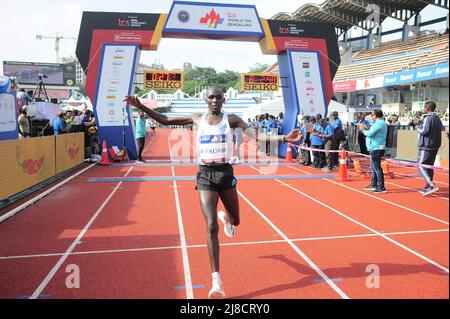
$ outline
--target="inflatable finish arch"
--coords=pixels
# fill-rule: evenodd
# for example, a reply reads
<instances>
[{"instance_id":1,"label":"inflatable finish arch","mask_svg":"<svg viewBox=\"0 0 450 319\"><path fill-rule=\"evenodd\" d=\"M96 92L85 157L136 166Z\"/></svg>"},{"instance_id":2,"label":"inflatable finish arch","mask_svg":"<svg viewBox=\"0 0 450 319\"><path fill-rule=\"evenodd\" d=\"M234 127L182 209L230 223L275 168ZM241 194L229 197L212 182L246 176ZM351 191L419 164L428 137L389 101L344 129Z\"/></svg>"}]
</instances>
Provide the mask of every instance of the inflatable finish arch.
<instances>
[{"instance_id":1,"label":"inflatable finish arch","mask_svg":"<svg viewBox=\"0 0 450 319\"><path fill-rule=\"evenodd\" d=\"M126 145L131 159L136 158L137 150L130 107L122 102L124 96L134 92L133 81L141 50L157 50L162 37L175 38L209 39L259 42L262 53L278 55L278 59L285 107L285 121L283 127L283 134L295 128L298 114L326 114L328 105L332 95L332 81L340 62L337 38L332 24L260 19L255 6L247 5L220 4L174 1L168 14L123 13L109 12L83 12L76 52L77 57L86 74L86 91L93 102L100 138L106 140L109 146L123 147L123 127L125 127ZM279 149L279 155L285 157L286 145L282 143ZM201 51L201 41L198 49Z\"/></svg>"}]
</instances>

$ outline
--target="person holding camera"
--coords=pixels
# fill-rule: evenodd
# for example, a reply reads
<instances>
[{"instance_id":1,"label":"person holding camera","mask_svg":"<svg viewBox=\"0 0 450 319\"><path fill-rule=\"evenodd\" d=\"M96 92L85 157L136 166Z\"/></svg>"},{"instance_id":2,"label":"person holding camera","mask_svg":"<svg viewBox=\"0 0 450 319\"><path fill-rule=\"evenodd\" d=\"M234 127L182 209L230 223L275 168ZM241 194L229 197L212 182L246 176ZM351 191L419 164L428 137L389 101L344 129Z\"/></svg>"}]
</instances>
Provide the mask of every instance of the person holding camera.
<instances>
[{"instance_id":1,"label":"person holding camera","mask_svg":"<svg viewBox=\"0 0 450 319\"><path fill-rule=\"evenodd\" d=\"M381 160L385 153L386 147L387 125L382 112L380 109L372 111L371 117L374 123L369 130L364 123L359 123L359 128L366 137L367 148L370 153L371 180L371 184L364 189L371 190L373 193L378 194L386 193L384 182L384 174L381 165Z\"/></svg>"},{"instance_id":2,"label":"person holding camera","mask_svg":"<svg viewBox=\"0 0 450 319\"><path fill-rule=\"evenodd\" d=\"M26 113L26 107L25 107L20 110L20 115L18 118L18 125L19 135L19 139L22 139L27 138L31 136L30 127L30 123Z\"/></svg>"},{"instance_id":3,"label":"person holding camera","mask_svg":"<svg viewBox=\"0 0 450 319\"><path fill-rule=\"evenodd\" d=\"M66 125L64 112L60 112L59 111L58 116L54 121L53 126L54 131L54 135L58 135L63 134L67 132L68 128Z\"/></svg>"}]
</instances>

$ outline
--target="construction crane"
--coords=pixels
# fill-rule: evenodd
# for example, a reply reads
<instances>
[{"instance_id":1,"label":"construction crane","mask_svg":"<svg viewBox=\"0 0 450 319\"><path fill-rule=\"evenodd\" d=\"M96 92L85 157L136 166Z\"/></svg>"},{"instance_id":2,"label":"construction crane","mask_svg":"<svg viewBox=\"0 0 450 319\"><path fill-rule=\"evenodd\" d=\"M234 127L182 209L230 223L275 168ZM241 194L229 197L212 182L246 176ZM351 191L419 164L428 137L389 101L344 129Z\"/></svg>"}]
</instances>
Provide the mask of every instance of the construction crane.
<instances>
[{"instance_id":1,"label":"construction crane","mask_svg":"<svg viewBox=\"0 0 450 319\"><path fill-rule=\"evenodd\" d=\"M70 37L66 37L60 36L57 34L56 33L56 37L39 35L36 35L36 39L38 40L47 39L55 39L55 49L56 59L56 63L60 63L59 54L59 50L60 46L59 43L61 39L64 39L77 40L77 38Z\"/></svg>"}]
</instances>

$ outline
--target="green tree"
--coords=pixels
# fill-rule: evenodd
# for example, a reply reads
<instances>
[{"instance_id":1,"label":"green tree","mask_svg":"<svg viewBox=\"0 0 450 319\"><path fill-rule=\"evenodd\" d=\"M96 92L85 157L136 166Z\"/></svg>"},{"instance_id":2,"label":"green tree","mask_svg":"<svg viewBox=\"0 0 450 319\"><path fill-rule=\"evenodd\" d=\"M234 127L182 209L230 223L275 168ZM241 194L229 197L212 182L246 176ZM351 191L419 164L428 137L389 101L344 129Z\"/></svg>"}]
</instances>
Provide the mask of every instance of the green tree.
<instances>
[{"instance_id":1,"label":"green tree","mask_svg":"<svg viewBox=\"0 0 450 319\"><path fill-rule=\"evenodd\" d=\"M268 64L264 64L256 63L251 67L249 67L249 71L253 73L260 73L264 71L270 67L272 65Z\"/></svg>"}]
</instances>

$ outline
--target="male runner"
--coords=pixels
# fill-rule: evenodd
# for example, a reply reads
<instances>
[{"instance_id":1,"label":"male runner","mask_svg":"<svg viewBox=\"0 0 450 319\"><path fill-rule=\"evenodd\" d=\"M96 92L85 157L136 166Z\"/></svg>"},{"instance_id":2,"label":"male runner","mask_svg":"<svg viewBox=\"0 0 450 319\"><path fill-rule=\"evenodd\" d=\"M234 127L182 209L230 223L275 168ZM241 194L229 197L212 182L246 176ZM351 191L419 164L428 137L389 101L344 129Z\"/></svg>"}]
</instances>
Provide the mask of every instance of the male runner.
<instances>
[{"instance_id":1,"label":"male runner","mask_svg":"<svg viewBox=\"0 0 450 319\"><path fill-rule=\"evenodd\" d=\"M219 273L219 249L217 216L224 225L224 232L229 237L235 237L235 227L240 224L238 195L236 188L237 181L234 176L232 167L230 163L233 145L232 129L240 129L251 138L257 140L256 132L237 115L221 111L224 100L223 91L215 86L208 89L206 101L208 106L208 112L201 116L193 115L189 117L177 118L169 118L163 114L159 113L144 106L136 96L126 96L124 101L146 113L152 118L163 125L195 125L197 129L197 156L199 163L199 171L197 175L197 187L201 207L207 226L207 243L212 273L212 287L208 296L215 299L225 297ZM294 130L287 135L278 135L272 136L259 133L258 138L263 141L268 140L283 142L297 142L302 138L298 130ZM226 212L221 211L217 212L217 208L219 197L225 208Z\"/></svg>"}]
</instances>

